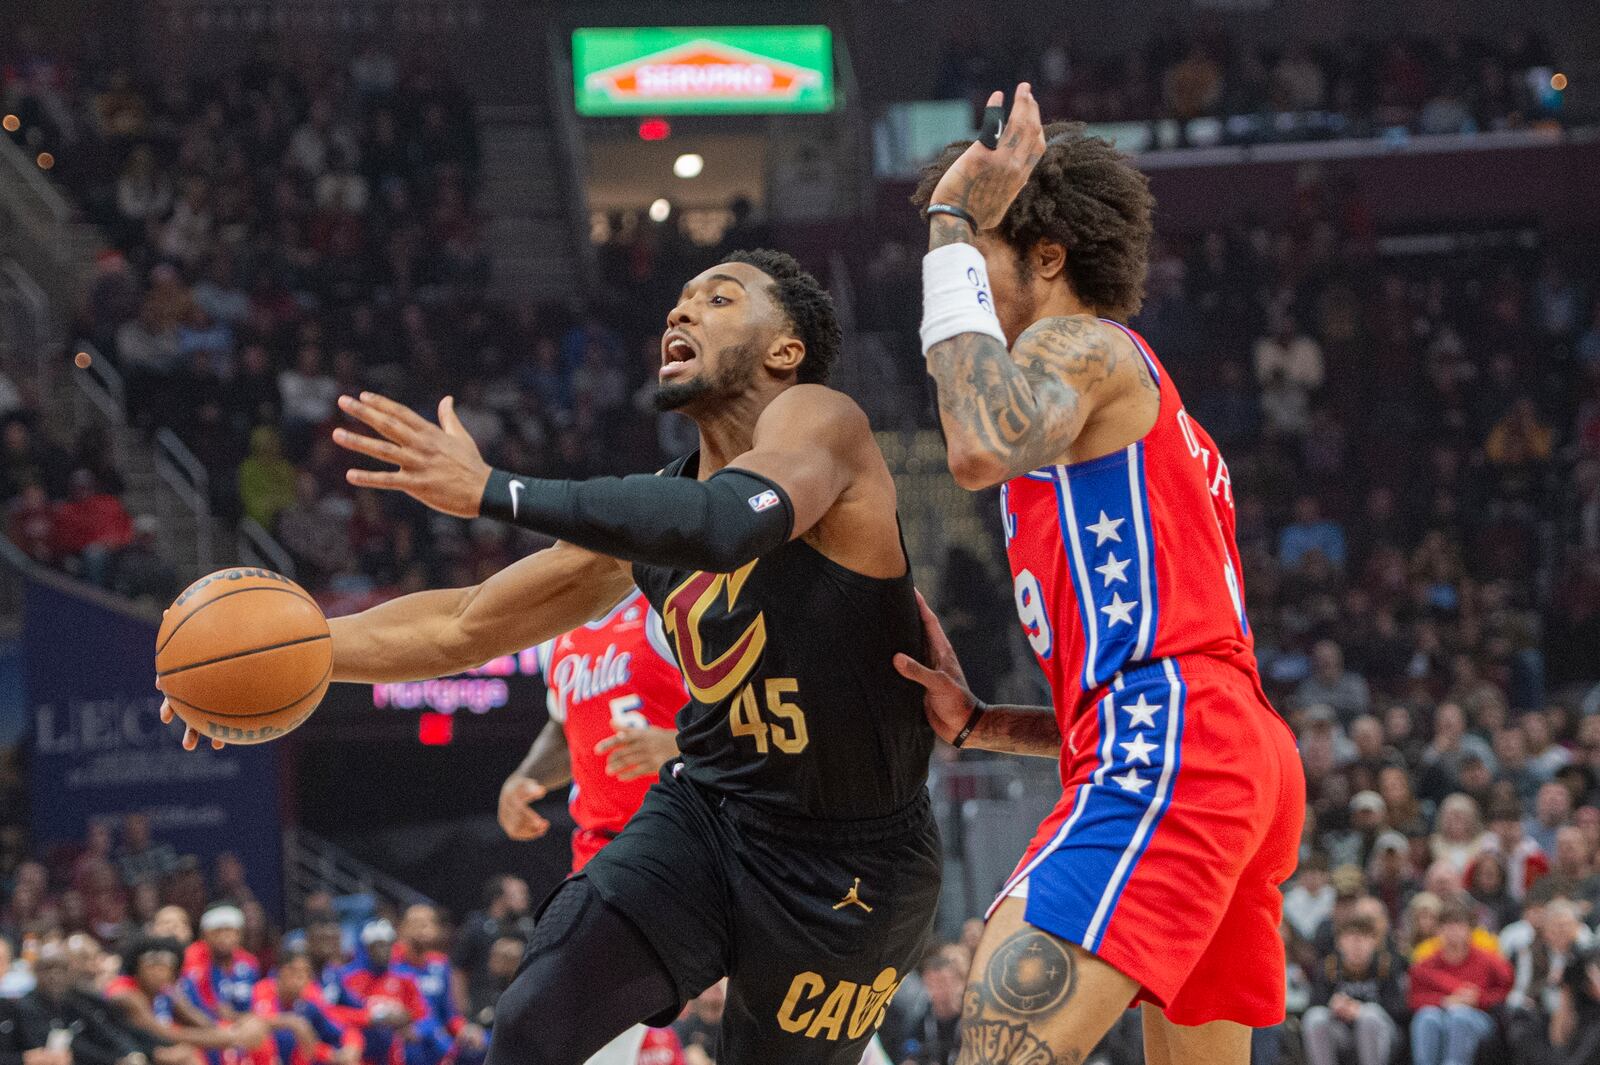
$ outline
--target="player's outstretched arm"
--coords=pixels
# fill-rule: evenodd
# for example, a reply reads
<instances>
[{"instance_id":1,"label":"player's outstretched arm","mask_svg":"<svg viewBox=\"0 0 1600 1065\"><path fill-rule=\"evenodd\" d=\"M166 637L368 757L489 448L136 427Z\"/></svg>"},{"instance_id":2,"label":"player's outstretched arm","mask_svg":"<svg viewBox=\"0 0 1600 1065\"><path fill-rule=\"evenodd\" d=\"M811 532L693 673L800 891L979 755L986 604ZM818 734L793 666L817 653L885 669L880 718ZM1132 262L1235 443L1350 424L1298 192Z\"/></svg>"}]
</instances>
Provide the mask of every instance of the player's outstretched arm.
<instances>
[{"instance_id":1,"label":"player's outstretched arm","mask_svg":"<svg viewBox=\"0 0 1600 1065\"><path fill-rule=\"evenodd\" d=\"M1062 739L1054 712L1047 707L992 706L984 704L972 694L953 648L934 614L919 591L917 598L926 636L929 663L925 665L904 654L895 655L894 666L903 676L925 688L925 712L936 735L959 748L972 748L1019 755L1058 758L1061 752Z\"/></svg>"},{"instance_id":2,"label":"player's outstretched arm","mask_svg":"<svg viewBox=\"0 0 1600 1065\"><path fill-rule=\"evenodd\" d=\"M472 668L501 655L517 653L585 623L616 603L632 586L632 574L620 561L568 544L560 543L514 562L475 587L429 591L399 597L359 613L331 619L335 681L378 683L429 679Z\"/></svg>"},{"instance_id":3,"label":"player's outstretched arm","mask_svg":"<svg viewBox=\"0 0 1600 1065\"><path fill-rule=\"evenodd\" d=\"M975 491L1062 459L1083 428L1111 375L1119 352L1092 316L1044 317L1017 336L1010 351L993 307L983 256L974 245L978 232L998 226L1046 149L1039 108L1028 84L1018 86L1009 123L992 149L979 139L944 173L929 203L930 251L924 262L924 317L922 335L928 371L935 381L950 470L960 486ZM997 91L988 102L996 116L1003 96Z\"/></svg>"},{"instance_id":4,"label":"player's outstretched arm","mask_svg":"<svg viewBox=\"0 0 1600 1065\"><path fill-rule=\"evenodd\" d=\"M730 572L812 528L851 484L871 438L865 415L844 395L816 385L796 385L777 397L758 418L751 449L705 480L644 475L573 480L549 480L512 474L489 467L456 417L449 397L440 403L438 426L382 396L341 397L341 409L384 435L380 440L341 429L334 434L337 444L398 467L387 471L349 470L348 479L355 485L403 491L439 511L463 517L489 516L509 521L619 559L715 572Z\"/></svg>"}]
</instances>

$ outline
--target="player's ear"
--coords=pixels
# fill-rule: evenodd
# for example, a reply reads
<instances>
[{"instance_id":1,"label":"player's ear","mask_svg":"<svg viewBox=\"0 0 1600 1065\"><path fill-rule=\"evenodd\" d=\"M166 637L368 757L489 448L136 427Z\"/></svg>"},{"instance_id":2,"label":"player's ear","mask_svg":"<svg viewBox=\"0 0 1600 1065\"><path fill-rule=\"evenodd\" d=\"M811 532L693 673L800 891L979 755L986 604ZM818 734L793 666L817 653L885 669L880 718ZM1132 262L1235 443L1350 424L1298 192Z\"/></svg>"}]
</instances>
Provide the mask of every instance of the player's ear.
<instances>
[{"instance_id":1,"label":"player's ear","mask_svg":"<svg viewBox=\"0 0 1600 1065\"><path fill-rule=\"evenodd\" d=\"M798 338L791 335L780 333L774 340L764 360L766 367L776 375L783 376L796 373L805 356L804 343Z\"/></svg>"},{"instance_id":2,"label":"player's ear","mask_svg":"<svg viewBox=\"0 0 1600 1065\"><path fill-rule=\"evenodd\" d=\"M1046 237L1036 242L1030 253L1035 274L1048 281L1057 279L1063 275L1066 267L1067 249L1059 242Z\"/></svg>"}]
</instances>

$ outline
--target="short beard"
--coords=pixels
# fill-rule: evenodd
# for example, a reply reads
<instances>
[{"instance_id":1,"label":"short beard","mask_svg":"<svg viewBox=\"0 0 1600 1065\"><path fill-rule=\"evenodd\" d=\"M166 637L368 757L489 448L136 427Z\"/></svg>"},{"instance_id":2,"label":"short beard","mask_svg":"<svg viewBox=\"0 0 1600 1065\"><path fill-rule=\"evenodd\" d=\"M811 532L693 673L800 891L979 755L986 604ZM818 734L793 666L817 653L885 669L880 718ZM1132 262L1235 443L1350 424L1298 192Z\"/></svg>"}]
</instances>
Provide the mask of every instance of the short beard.
<instances>
[{"instance_id":1,"label":"short beard","mask_svg":"<svg viewBox=\"0 0 1600 1065\"><path fill-rule=\"evenodd\" d=\"M654 398L654 407L661 412L678 411L691 404L699 404L706 396L718 401L736 395L748 388L759 353L759 348L753 341L745 344L722 349L718 354L721 367L716 373L689 381L660 386Z\"/></svg>"}]
</instances>

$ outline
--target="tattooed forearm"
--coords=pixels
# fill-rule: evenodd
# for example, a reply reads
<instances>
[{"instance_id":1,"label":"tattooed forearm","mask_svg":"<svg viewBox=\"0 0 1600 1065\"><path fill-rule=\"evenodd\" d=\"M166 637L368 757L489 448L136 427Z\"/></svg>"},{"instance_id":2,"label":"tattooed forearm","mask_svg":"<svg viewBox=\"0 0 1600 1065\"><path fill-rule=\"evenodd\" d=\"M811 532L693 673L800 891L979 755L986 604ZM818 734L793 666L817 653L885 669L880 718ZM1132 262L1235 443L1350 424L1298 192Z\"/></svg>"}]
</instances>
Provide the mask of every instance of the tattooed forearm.
<instances>
[{"instance_id":1,"label":"tattooed forearm","mask_svg":"<svg viewBox=\"0 0 1600 1065\"><path fill-rule=\"evenodd\" d=\"M990 706L965 742L965 747L1017 755L1057 758L1061 756L1062 737L1054 710L1046 707Z\"/></svg>"},{"instance_id":2,"label":"tattooed forearm","mask_svg":"<svg viewBox=\"0 0 1600 1065\"><path fill-rule=\"evenodd\" d=\"M1083 1056L1073 1049L1057 1055L1033 1026L1043 1022L1070 1000L1077 983L1076 965L1068 947L1061 941L1036 929L1023 929L1002 943L994 952L980 977L974 980L964 1003L963 1038L957 1065L1077 1065Z\"/></svg>"},{"instance_id":3,"label":"tattooed forearm","mask_svg":"<svg viewBox=\"0 0 1600 1065\"><path fill-rule=\"evenodd\" d=\"M936 381L941 418L953 457L960 456L980 469L992 483L1062 460L1088 417L1084 398L1115 372L1121 355L1097 319L1085 315L1042 319L1024 331L1011 351L990 336L968 332L932 345L927 354L928 370Z\"/></svg>"}]
</instances>

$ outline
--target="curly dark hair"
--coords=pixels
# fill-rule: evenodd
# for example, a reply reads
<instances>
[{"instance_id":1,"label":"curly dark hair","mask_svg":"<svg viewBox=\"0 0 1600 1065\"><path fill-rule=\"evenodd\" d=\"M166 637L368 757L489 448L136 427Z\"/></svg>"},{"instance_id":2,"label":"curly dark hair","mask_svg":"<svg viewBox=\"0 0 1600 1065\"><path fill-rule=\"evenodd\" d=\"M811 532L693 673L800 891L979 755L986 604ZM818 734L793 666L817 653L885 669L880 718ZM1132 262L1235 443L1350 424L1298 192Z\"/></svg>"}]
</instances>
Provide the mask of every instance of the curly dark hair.
<instances>
[{"instance_id":1,"label":"curly dark hair","mask_svg":"<svg viewBox=\"0 0 1600 1065\"><path fill-rule=\"evenodd\" d=\"M1067 248L1065 272L1075 296L1099 313L1124 322L1136 314L1142 302L1152 224L1153 201L1146 178L1108 141L1087 135L1083 123L1060 123L1046 125L1047 149L1027 183L998 226L998 234L1020 254L1028 251L1041 239L1053 239ZM960 141L950 144L923 171L911 203L925 209L940 178L972 142Z\"/></svg>"},{"instance_id":2,"label":"curly dark hair","mask_svg":"<svg viewBox=\"0 0 1600 1065\"><path fill-rule=\"evenodd\" d=\"M822 285L789 254L768 248L733 252L725 262L749 264L772 278L775 298L782 308L795 335L804 344L805 356L796 372L799 383L826 383L840 351L842 336L833 301Z\"/></svg>"}]
</instances>

